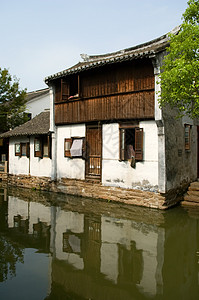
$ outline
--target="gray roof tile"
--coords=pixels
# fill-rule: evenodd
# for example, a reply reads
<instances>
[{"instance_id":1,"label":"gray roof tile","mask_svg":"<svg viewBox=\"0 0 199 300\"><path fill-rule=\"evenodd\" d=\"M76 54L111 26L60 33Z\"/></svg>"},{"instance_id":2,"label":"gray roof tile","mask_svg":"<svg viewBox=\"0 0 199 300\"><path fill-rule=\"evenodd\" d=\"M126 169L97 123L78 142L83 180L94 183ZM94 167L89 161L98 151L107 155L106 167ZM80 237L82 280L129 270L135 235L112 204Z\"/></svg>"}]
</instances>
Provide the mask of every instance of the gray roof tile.
<instances>
[{"instance_id":1,"label":"gray roof tile","mask_svg":"<svg viewBox=\"0 0 199 300\"><path fill-rule=\"evenodd\" d=\"M44 111L35 117L31 120L17 127L12 130L6 132L0 135L0 138L4 138L18 136L38 135L48 134L49 133L50 123L50 111Z\"/></svg>"}]
</instances>

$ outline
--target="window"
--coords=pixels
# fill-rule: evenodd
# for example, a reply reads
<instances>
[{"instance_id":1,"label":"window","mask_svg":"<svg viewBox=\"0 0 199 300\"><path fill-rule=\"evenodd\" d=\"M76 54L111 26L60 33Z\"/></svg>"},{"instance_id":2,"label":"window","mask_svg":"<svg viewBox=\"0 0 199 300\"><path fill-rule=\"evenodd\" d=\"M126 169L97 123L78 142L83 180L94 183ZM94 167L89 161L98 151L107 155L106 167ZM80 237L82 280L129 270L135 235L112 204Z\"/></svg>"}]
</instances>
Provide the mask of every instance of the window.
<instances>
[{"instance_id":1,"label":"window","mask_svg":"<svg viewBox=\"0 0 199 300\"><path fill-rule=\"evenodd\" d=\"M64 142L64 156L67 157L71 157L70 149L72 145L72 138L66 138Z\"/></svg>"},{"instance_id":2,"label":"window","mask_svg":"<svg viewBox=\"0 0 199 300\"><path fill-rule=\"evenodd\" d=\"M35 138L34 145L34 155L35 157L39 157L42 158L42 142L41 138Z\"/></svg>"},{"instance_id":3,"label":"window","mask_svg":"<svg viewBox=\"0 0 199 300\"><path fill-rule=\"evenodd\" d=\"M21 143L21 156L26 156L26 149L27 151L26 147L26 143Z\"/></svg>"},{"instance_id":4,"label":"window","mask_svg":"<svg viewBox=\"0 0 199 300\"><path fill-rule=\"evenodd\" d=\"M30 144L29 142L27 143L16 143L15 146L15 156L21 156L19 157L24 156L29 157L30 155Z\"/></svg>"},{"instance_id":5,"label":"window","mask_svg":"<svg viewBox=\"0 0 199 300\"><path fill-rule=\"evenodd\" d=\"M121 126L120 127L120 160L123 161L130 159L133 157L138 161L142 161L143 159L143 129L141 128L129 126L125 127L125 125Z\"/></svg>"},{"instance_id":6,"label":"window","mask_svg":"<svg viewBox=\"0 0 199 300\"><path fill-rule=\"evenodd\" d=\"M40 137L35 138L34 143L34 156L37 157L41 158L46 157L51 158L51 136L49 135L45 135Z\"/></svg>"},{"instance_id":7,"label":"window","mask_svg":"<svg viewBox=\"0 0 199 300\"><path fill-rule=\"evenodd\" d=\"M65 101L77 98L79 97L79 75L73 75L68 78L64 79L61 79L61 101Z\"/></svg>"},{"instance_id":8,"label":"window","mask_svg":"<svg viewBox=\"0 0 199 300\"><path fill-rule=\"evenodd\" d=\"M72 138L66 138L64 141L64 156L66 157L73 158L77 157L80 158L80 157L84 158L85 156L85 138L79 137L74 137Z\"/></svg>"},{"instance_id":9,"label":"window","mask_svg":"<svg viewBox=\"0 0 199 300\"><path fill-rule=\"evenodd\" d=\"M43 142L43 157L50 157L51 155L49 151L51 149L50 145L49 136L44 136L43 139L42 144Z\"/></svg>"},{"instance_id":10,"label":"window","mask_svg":"<svg viewBox=\"0 0 199 300\"><path fill-rule=\"evenodd\" d=\"M19 143L15 144L15 156L21 156L21 145L22 144Z\"/></svg>"},{"instance_id":11,"label":"window","mask_svg":"<svg viewBox=\"0 0 199 300\"><path fill-rule=\"evenodd\" d=\"M191 126L187 124L186 123L184 128L185 138L185 150L188 151L190 150L190 143L191 145L190 138L190 132Z\"/></svg>"}]
</instances>

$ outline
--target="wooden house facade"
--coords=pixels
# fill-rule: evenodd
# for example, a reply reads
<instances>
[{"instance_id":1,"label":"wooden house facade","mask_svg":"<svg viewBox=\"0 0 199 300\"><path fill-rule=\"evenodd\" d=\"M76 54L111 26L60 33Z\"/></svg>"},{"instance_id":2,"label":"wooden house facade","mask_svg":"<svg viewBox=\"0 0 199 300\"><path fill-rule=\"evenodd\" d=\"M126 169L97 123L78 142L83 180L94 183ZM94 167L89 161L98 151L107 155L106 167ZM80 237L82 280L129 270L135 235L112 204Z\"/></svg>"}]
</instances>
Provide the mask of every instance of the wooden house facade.
<instances>
[{"instance_id":1,"label":"wooden house facade","mask_svg":"<svg viewBox=\"0 0 199 300\"><path fill-rule=\"evenodd\" d=\"M190 163L197 151L193 141L191 154L185 151L184 142L185 126L189 125L190 135L190 141L196 138L194 124L189 120L176 121L174 112L161 109L158 104L157 93L160 89L158 81L163 57L166 53L165 49L169 42L168 34L155 40L138 46L113 53L95 56L82 55L83 61L68 69L50 76L45 79L51 90L52 108L51 112L52 128L56 136L55 174L54 178L59 179L65 178L72 179L79 179L94 182L99 182L103 185L117 187L144 190L163 193L173 191L184 183L195 179L197 161L194 162L194 167L187 171ZM179 162L181 172L176 172L176 161ZM169 129L171 124L178 129L178 133ZM171 147L176 150L171 154ZM177 135L182 137L177 141Z\"/></svg>"}]
</instances>

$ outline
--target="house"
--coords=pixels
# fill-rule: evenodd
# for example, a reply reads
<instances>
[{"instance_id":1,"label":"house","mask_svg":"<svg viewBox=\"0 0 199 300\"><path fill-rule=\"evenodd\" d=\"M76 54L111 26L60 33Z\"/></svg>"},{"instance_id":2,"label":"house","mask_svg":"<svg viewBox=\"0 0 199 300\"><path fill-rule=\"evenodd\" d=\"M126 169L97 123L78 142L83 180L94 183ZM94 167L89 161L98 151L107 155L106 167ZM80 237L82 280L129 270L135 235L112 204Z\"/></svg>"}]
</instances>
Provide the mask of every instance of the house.
<instances>
[{"instance_id":1,"label":"house","mask_svg":"<svg viewBox=\"0 0 199 300\"><path fill-rule=\"evenodd\" d=\"M2 138L9 138L9 174L14 175L22 175L45 177L51 177L52 160L51 159L51 134L49 130L50 126L50 113L48 109L27 122L1 135Z\"/></svg>"},{"instance_id":2,"label":"house","mask_svg":"<svg viewBox=\"0 0 199 300\"><path fill-rule=\"evenodd\" d=\"M160 69L169 41L168 34L153 41L117 52L104 55L94 56L82 55L83 61L68 69L50 76L45 79L51 90L53 106L52 114L56 131L56 178L59 180L63 178L82 180L86 182L98 182L105 186L146 191L158 193L164 197L166 206L176 203L180 194L189 183L197 178L197 150L198 146L197 127L193 121L185 117L181 119L176 119L174 110L159 107L157 93L160 89L159 79ZM178 33L178 27L173 32Z\"/></svg>"},{"instance_id":3,"label":"house","mask_svg":"<svg viewBox=\"0 0 199 300\"><path fill-rule=\"evenodd\" d=\"M46 109L50 109L50 105L49 88L33 91L27 93L26 98L27 100L25 113L27 114L29 119L31 119ZM0 161L5 162L3 161L8 161L8 153L9 143L8 139L4 138L0 138Z\"/></svg>"},{"instance_id":4,"label":"house","mask_svg":"<svg viewBox=\"0 0 199 300\"><path fill-rule=\"evenodd\" d=\"M42 133L51 138L51 156L48 171L44 174L43 169L37 168L37 163L44 164L34 155L36 131L31 133L32 156L36 164L28 169L20 169L19 165L11 166L15 162L20 160L14 150L10 152L10 174L29 174L33 176L47 176L56 183L56 190L66 193L122 202L157 208L166 208L177 203L190 182L196 180L198 171L197 162L198 149L197 124L187 118L175 119L175 110L159 107L157 94L160 90L159 78L162 61L169 43L168 34L150 42L120 51L103 55L94 56L82 55L83 61L68 69L45 78L45 82L49 85L50 111L50 127ZM10 147L14 147L15 140L10 140ZM55 189L55 184L53 187L48 185L49 190ZM10 137L14 133L7 133ZM178 27L174 32L178 33ZM15 182L19 179L15 178Z\"/></svg>"},{"instance_id":5,"label":"house","mask_svg":"<svg viewBox=\"0 0 199 300\"><path fill-rule=\"evenodd\" d=\"M50 109L50 101L49 92L49 88L47 88L43 89L29 92L27 94L26 113L27 112L30 119L33 118L41 112L45 110L46 109Z\"/></svg>"}]
</instances>

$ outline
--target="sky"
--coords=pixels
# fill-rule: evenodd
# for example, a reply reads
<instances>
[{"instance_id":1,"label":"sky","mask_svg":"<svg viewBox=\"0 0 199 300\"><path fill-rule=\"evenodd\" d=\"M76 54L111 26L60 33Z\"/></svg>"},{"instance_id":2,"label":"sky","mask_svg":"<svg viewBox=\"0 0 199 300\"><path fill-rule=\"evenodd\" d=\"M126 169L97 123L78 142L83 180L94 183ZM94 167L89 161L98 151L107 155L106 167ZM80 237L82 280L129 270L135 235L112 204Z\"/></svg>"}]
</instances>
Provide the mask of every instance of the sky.
<instances>
[{"instance_id":1,"label":"sky","mask_svg":"<svg viewBox=\"0 0 199 300\"><path fill-rule=\"evenodd\" d=\"M84 53L90 55L99 54L103 54L120 50L153 40L167 33L182 22L182 15L187 7L187 0L69 0L0 0L0 26L1 30L0 39L0 69L7 68L12 76L16 76L19 80L21 89L25 88L29 91L39 90L47 87L44 81L45 77L64 70L81 61L80 53Z\"/></svg>"}]
</instances>

